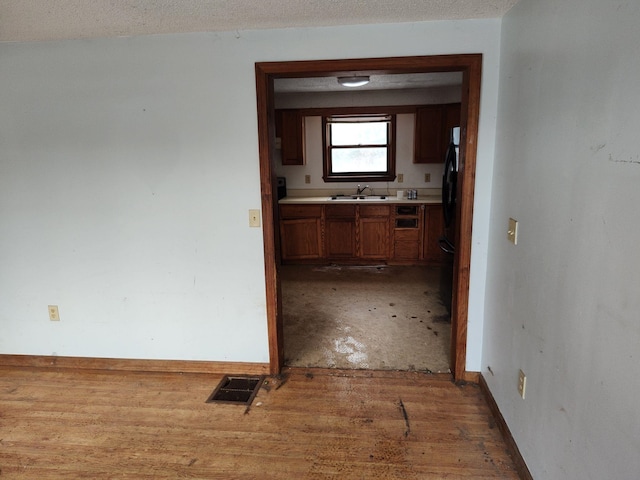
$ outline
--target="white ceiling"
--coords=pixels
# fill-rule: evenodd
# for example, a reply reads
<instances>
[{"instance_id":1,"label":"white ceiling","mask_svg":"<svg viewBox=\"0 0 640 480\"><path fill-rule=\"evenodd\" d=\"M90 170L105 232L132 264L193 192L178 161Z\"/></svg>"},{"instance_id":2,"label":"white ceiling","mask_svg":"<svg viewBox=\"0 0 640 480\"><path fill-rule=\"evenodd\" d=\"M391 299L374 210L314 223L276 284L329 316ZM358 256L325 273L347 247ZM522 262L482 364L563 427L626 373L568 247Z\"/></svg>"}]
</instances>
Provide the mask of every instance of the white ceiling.
<instances>
[{"instance_id":1,"label":"white ceiling","mask_svg":"<svg viewBox=\"0 0 640 480\"><path fill-rule=\"evenodd\" d=\"M278 93L298 93L348 91L421 89L428 88L458 86L462 85L462 72L438 72L436 73L392 74L378 75L370 75L370 82L366 85L354 89L340 85L335 77L288 78L274 79L274 90Z\"/></svg>"},{"instance_id":2,"label":"white ceiling","mask_svg":"<svg viewBox=\"0 0 640 480\"><path fill-rule=\"evenodd\" d=\"M0 41L37 41L173 33L302 27L411 22L419 21L494 18L501 18L518 0L0 0Z\"/></svg>"}]
</instances>

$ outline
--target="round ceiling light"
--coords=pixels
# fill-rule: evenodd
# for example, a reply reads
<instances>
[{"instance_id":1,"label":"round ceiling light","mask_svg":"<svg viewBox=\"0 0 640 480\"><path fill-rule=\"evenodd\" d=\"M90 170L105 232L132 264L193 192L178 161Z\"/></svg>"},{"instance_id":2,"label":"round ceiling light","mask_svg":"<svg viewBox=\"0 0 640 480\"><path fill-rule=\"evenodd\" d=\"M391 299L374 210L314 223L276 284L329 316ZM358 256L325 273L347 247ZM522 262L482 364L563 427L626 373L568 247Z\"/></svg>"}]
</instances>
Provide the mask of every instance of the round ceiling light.
<instances>
[{"instance_id":1,"label":"round ceiling light","mask_svg":"<svg viewBox=\"0 0 640 480\"><path fill-rule=\"evenodd\" d=\"M340 85L347 87L357 87L362 86L367 84L370 80L369 76L352 76L348 77L338 77L337 80Z\"/></svg>"}]
</instances>

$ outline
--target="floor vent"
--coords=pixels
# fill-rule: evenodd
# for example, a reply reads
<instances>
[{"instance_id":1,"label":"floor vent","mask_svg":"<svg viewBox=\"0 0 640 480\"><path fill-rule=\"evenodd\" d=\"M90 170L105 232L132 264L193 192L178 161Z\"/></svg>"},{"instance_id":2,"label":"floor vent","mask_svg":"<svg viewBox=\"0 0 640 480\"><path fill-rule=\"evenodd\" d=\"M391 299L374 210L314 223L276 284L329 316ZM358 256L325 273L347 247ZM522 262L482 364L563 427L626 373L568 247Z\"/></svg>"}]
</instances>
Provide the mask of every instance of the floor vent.
<instances>
[{"instance_id":1,"label":"floor vent","mask_svg":"<svg viewBox=\"0 0 640 480\"><path fill-rule=\"evenodd\" d=\"M264 380L264 376L232 376L228 375L223 377L220 383L206 401L206 403L225 403L230 404L251 405L252 402Z\"/></svg>"}]
</instances>

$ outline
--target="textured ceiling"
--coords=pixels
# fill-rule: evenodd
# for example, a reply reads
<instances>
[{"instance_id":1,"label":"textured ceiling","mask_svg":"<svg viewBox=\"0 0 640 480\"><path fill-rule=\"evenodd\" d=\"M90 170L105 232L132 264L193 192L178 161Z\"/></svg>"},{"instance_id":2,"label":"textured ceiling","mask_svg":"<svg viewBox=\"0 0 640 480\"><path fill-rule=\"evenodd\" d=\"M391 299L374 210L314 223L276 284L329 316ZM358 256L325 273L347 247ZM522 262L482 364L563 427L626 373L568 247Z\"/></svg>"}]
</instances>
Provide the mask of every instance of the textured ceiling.
<instances>
[{"instance_id":1,"label":"textured ceiling","mask_svg":"<svg viewBox=\"0 0 640 480\"><path fill-rule=\"evenodd\" d=\"M462 72L439 72L437 73L395 74L381 75L370 75L370 81L367 85L359 87L351 91L382 90L427 89L427 88L460 86L462 82ZM274 80L274 89L276 93L299 93L345 91L349 91L349 88L339 85L335 77L311 77L309 78L280 78Z\"/></svg>"},{"instance_id":2,"label":"textured ceiling","mask_svg":"<svg viewBox=\"0 0 640 480\"><path fill-rule=\"evenodd\" d=\"M173 33L323 26L409 22L435 20L501 18L518 0L0 0L0 41L34 41Z\"/></svg>"}]
</instances>

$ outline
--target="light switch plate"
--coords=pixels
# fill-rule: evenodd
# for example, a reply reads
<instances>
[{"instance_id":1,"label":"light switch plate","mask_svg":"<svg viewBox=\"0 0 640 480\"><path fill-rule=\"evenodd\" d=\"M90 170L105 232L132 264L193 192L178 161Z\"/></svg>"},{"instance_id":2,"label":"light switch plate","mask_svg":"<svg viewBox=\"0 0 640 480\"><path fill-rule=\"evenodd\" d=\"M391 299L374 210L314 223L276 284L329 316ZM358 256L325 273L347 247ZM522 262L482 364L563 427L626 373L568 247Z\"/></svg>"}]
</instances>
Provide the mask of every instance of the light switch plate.
<instances>
[{"instance_id":1,"label":"light switch plate","mask_svg":"<svg viewBox=\"0 0 640 480\"><path fill-rule=\"evenodd\" d=\"M510 241L515 245L517 245L518 229L518 223L515 219L511 218L509 218L508 237L509 241Z\"/></svg>"},{"instance_id":2,"label":"light switch plate","mask_svg":"<svg viewBox=\"0 0 640 480\"><path fill-rule=\"evenodd\" d=\"M256 209L252 209L250 210L249 211L249 226L252 227L260 227L260 210Z\"/></svg>"}]
</instances>

